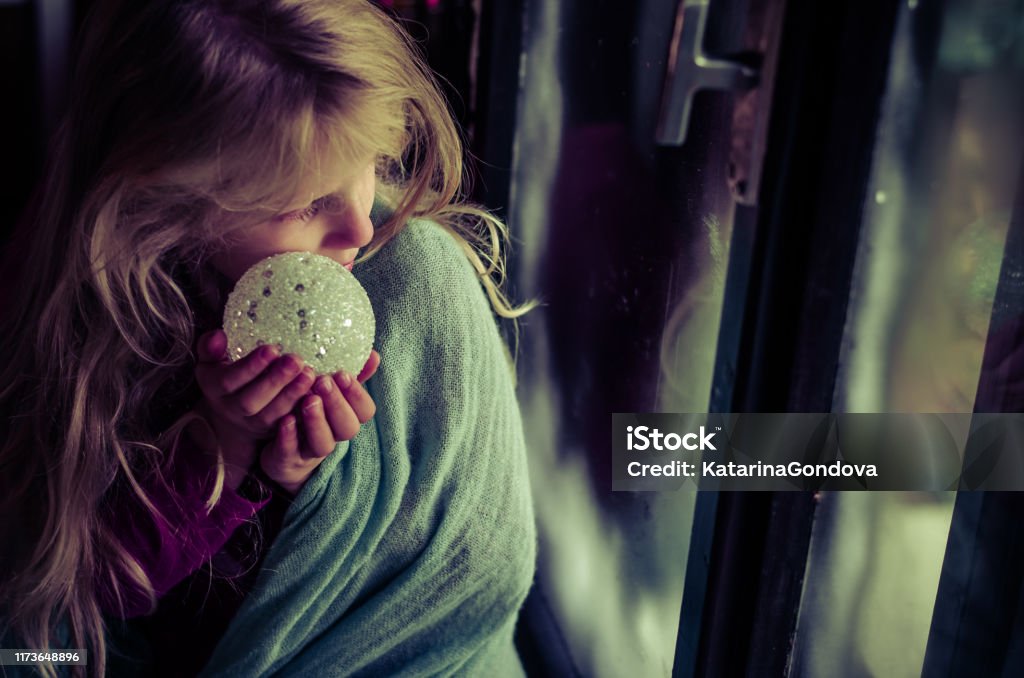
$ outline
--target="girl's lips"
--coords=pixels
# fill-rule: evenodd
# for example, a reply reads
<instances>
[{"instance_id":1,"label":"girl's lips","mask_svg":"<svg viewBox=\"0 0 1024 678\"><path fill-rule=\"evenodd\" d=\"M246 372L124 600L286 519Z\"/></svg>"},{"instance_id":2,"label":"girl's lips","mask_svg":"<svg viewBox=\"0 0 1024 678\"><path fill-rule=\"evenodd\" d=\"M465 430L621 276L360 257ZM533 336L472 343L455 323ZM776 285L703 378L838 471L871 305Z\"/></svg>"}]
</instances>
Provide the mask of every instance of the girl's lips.
<instances>
[{"instance_id":1,"label":"girl's lips","mask_svg":"<svg viewBox=\"0 0 1024 678\"><path fill-rule=\"evenodd\" d=\"M343 264L344 268L345 268L351 272L353 269L354 260L353 262L350 262Z\"/></svg>"}]
</instances>

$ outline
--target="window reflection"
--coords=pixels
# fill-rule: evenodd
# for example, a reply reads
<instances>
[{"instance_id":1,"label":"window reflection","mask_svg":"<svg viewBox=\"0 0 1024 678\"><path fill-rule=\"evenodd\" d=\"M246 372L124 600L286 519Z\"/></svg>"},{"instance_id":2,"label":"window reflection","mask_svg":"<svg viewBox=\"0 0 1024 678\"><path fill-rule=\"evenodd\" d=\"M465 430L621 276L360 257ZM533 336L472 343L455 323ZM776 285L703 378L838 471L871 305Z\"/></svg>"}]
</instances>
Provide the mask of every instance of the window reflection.
<instances>
[{"instance_id":1,"label":"window reflection","mask_svg":"<svg viewBox=\"0 0 1024 678\"><path fill-rule=\"evenodd\" d=\"M993 309L1024 145L1021 83L1024 13L1017 4L966 0L947 3L938 23L920 17L925 3L903 4L892 52L888 88L882 108L842 360L834 405L836 411L973 412L987 339L1014 309ZM813 535L792 676L920 676L952 513L954 492L940 493L836 493L823 496Z\"/></svg>"},{"instance_id":2,"label":"window reflection","mask_svg":"<svg viewBox=\"0 0 1024 678\"><path fill-rule=\"evenodd\" d=\"M1021 148L1021 124L1017 117L1016 90L1001 72L987 72L965 75L956 85L949 150L937 182L943 189L930 196L931 213L925 222L928 236L920 249L917 280L904 307L894 340L889 401L892 410L928 412L971 412L973 408L1013 200Z\"/></svg>"},{"instance_id":3,"label":"window reflection","mask_svg":"<svg viewBox=\"0 0 1024 678\"><path fill-rule=\"evenodd\" d=\"M510 227L522 244L516 253L521 291L548 302L535 318L524 323L520 390L541 539L541 560L535 596L558 622L558 635L547 638L567 664L552 675L619 676L669 676L672 672L695 497L694 493L611 493L610 412L705 411L708 405L733 215L726 173L730 149L731 102L728 96L697 101L686 148L657 148L655 128L677 2L673 0L596 4L577 0L530 4L517 125L517 152Z\"/></svg>"}]
</instances>

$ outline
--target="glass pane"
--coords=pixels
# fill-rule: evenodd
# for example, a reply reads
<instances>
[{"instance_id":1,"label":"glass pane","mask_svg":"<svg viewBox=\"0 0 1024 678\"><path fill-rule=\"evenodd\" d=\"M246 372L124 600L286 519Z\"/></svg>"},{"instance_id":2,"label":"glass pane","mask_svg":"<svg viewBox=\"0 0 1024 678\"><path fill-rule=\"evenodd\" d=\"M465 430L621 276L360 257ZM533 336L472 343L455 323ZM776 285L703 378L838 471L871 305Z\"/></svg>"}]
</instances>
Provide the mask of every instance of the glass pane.
<instances>
[{"instance_id":1,"label":"glass pane","mask_svg":"<svg viewBox=\"0 0 1024 678\"><path fill-rule=\"evenodd\" d=\"M671 676L695 498L695 493L611 493L611 414L615 412L706 411L709 400L733 207L726 174L730 149L731 100L727 95L704 97L695 102L687 144L677 149L655 145L655 129L677 0L598 4L582 0L530 4L509 226L516 240L517 285L523 296L540 296L548 305L526 317L522 329L520 388L542 544L538 589L559 627L560 642L580 676Z\"/></svg>"},{"instance_id":2,"label":"glass pane","mask_svg":"<svg viewBox=\"0 0 1024 678\"><path fill-rule=\"evenodd\" d=\"M940 26L916 19L915 3L904 5L892 56L889 90L882 114L872 182L865 211L864 243L849 321L845 377L836 389L836 405L846 411L972 412L1019 170L1024 133L1021 100L1021 3L964 0L949 3ZM933 67L922 53L936 36L939 40Z\"/></svg>"},{"instance_id":3,"label":"glass pane","mask_svg":"<svg viewBox=\"0 0 1024 678\"><path fill-rule=\"evenodd\" d=\"M954 493L825 492L816 516L799 624L794 676L883 676L887 677L920 676L953 507Z\"/></svg>"},{"instance_id":4,"label":"glass pane","mask_svg":"<svg viewBox=\"0 0 1024 678\"><path fill-rule=\"evenodd\" d=\"M836 412L972 412L987 335L1004 318L992 309L1024 146L1021 88L1024 47L1024 9L1019 2L956 0L942 5L911 0L903 4L892 49L888 87L882 109L842 361L834 402ZM792 675L820 676L920 676L955 495L948 493L839 493L823 495L813 537Z\"/></svg>"}]
</instances>

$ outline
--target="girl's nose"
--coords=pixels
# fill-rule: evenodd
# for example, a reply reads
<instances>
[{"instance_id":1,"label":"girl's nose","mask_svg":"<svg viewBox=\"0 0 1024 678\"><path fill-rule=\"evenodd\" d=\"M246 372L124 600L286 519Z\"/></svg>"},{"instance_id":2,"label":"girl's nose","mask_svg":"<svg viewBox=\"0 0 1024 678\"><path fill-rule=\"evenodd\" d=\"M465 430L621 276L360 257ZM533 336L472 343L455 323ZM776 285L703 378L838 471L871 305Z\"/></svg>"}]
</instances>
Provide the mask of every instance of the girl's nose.
<instances>
[{"instance_id":1,"label":"girl's nose","mask_svg":"<svg viewBox=\"0 0 1024 678\"><path fill-rule=\"evenodd\" d=\"M368 216L358 209L345 207L347 208L326 215L325 219L328 225L328 230L324 237L323 246L328 249L362 248L369 244L373 237L374 227Z\"/></svg>"}]
</instances>

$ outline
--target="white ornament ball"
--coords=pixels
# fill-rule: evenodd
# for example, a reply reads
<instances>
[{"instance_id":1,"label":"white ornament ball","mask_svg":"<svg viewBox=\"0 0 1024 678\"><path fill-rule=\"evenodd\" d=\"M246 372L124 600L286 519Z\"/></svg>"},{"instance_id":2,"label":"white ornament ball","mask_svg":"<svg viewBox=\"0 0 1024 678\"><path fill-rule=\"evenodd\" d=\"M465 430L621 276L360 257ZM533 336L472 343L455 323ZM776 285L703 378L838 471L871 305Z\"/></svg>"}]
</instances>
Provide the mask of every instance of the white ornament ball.
<instances>
[{"instance_id":1,"label":"white ornament ball","mask_svg":"<svg viewBox=\"0 0 1024 678\"><path fill-rule=\"evenodd\" d=\"M229 295L224 314L224 323L230 360L235 361L263 344L278 344L283 352L297 354L320 375L343 370L356 377L369 357L375 336L375 317L367 294L353 274L342 265L327 257L307 252L289 252L272 256L260 261L245 272Z\"/></svg>"}]
</instances>

